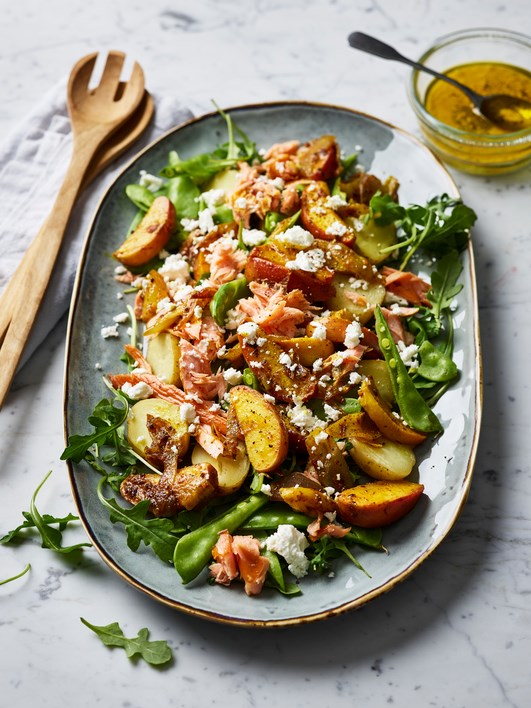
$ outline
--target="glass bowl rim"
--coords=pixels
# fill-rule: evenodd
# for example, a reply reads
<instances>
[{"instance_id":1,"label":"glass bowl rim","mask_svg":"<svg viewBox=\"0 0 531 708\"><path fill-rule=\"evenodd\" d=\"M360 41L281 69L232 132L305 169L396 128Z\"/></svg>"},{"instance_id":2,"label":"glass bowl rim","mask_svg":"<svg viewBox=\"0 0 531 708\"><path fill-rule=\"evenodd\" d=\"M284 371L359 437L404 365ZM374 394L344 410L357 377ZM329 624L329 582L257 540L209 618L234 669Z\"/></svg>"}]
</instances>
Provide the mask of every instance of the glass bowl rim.
<instances>
[{"instance_id":1,"label":"glass bowl rim","mask_svg":"<svg viewBox=\"0 0 531 708\"><path fill-rule=\"evenodd\" d=\"M489 144L498 147L528 142L531 138L531 128L525 128L519 131L504 133L500 135L495 135L484 133L475 133L462 130L441 122L426 110L418 94L416 80L421 72L416 69L411 72L408 87L409 98L412 106L419 118L435 132L443 134L446 138L452 138L460 143L485 147ZM445 47L464 40L477 39L505 39L512 43L521 45L531 51L531 36L522 33L504 29L487 27L479 27L455 31L441 36L424 52L417 61L424 64L435 53Z\"/></svg>"}]
</instances>

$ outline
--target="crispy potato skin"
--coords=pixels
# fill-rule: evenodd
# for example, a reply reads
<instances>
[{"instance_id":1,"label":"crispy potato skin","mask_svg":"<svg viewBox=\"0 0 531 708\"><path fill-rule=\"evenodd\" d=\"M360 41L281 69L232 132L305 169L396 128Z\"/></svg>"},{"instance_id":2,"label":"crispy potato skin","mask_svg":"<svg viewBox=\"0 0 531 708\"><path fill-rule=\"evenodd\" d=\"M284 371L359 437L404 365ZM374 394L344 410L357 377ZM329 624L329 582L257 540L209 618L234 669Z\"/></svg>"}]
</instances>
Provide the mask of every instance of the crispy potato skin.
<instances>
[{"instance_id":1,"label":"crispy potato skin","mask_svg":"<svg viewBox=\"0 0 531 708\"><path fill-rule=\"evenodd\" d=\"M295 510L310 516L316 517L325 513L337 511L336 503L327 495L317 489L306 487L280 487L279 494L283 501Z\"/></svg>"},{"instance_id":2,"label":"crispy potato skin","mask_svg":"<svg viewBox=\"0 0 531 708\"><path fill-rule=\"evenodd\" d=\"M157 270L151 270L147 277L148 284L143 288L142 307L141 318L143 322L149 321L157 312L157 304L163 299L169 296L168 288L164 279Z\"/></svg>"},{"instance_id":3,"label":"crispy potato skin","mask_svg":"<svg viewBox=\"0 0 531 708\"><path fill-rule=\"evenodd\" d=\"M319 480L323 486L332 487L337 490L341 490L352 484L352 477L348 466L342 453L334 439L331 435L321 429L317 429L308 435L306 439L306 445L310 461L317 473Z\"/></svg>"},{"instance_id":4,"label":"crispy potato skin","mask_svg":"<svg viewBox=\"0 0 531 708\"><path fill-rule=\"evenodd\" d=\"M176 215L174 205L167 197L161 196L154 199L153 203L136 229L113 254L116 259L126 266L139 266L147 263L159 253L168 242L175 224Z\"/></svg>"},{"instance_id":5,"label":"crispy potato skin","mask_svg":"<svg viewBox=\"0 0 531 708\"><path fill-rule=\"evenodd\" d=\"M339 159L339 149L335 137L330 135L324 135L302 146L297 153L297 163L302 177L314 180L322 180L326 181L338 175L340 162Z\"/></svg>"},{"instance_id":6,"label":"crispy potato skin","mask_svg":"<svg viewBox=\"0 0 531 708\"><path fill-rule=\"evenodd\" d=\"M413 447L381 437L377 443L368 443L354 437L351 441L353 446L350 450L350 455L359 467L368 475L378 480L396 481L403 480L411 474L416 461Z\"/></svg>"},{"instance_id":7,"label":"crispy potato skin","mask_svg":"<svg viewBox=\"0 0 531 708\"><path fill-rule=\"evenodd\" d=\"M335 349L333 343L327 339L317 339L310 337L298 337L294 338L275 336L271 336L270 339L280 346L286 352L293 352L298 362L304 366L309 367L319 358L325 359L329 356L334 353Z\"/></svg>"},{"instance_id":8,"label":"crispy potato skin","mask_svg":"<svg viewBox=\"0 0 531 708\"><path fill-rule=\"evenodd\" d=\"M378 481L360 485L343 491L338 495L336 502L340 517L349 523L365 528L374 528L388 525L398 520L411 511L418 501L424 490L424 485L411 482L400 482Z\"/></svg>"},{"instance_id":9,"label":"crispy potato skin","mask_svg":"<svg viewBox=\"0 0 531 708\"><path fill-rule=\"evenodd\" d=\"M207 462L217 470L217 478L219 493L222 496L234 493L241 487L247 476L250 467L250 463L244 448L243 443L239 443L234 458L226 456L220 456L216 459L213 458L197 443L192 452L192 463L195 464Z\"/></svg>"},{"instance_id":10,"label":"crispy potato skin","mask_svg":"<svg viewBox=\"0 0 531 708\"><path fill-rule=\"evenodd\" d=\"M279 467L284 460L288 452L288 436L286 428L276 408L265 400L262 394L244 385L231 388L231 403L234 408L240 429L243 435L248 456L251 463L257 471L267 473Z\"/></svg>"}]
</instances>

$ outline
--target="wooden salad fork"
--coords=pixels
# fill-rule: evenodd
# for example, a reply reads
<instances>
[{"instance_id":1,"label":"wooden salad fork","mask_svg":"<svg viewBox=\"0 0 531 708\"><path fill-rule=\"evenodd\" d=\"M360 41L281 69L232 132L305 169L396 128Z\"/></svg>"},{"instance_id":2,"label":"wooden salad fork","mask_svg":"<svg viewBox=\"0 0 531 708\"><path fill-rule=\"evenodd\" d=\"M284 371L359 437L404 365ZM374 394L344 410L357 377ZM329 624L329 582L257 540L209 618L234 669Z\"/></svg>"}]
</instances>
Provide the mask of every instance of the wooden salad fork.
<instances>
[{"instance_id":1,"label":"wooden salad fork","mask_svg":"<svg viewBox=\"0 0 531 708\"><path fill-rule=\"evenodd\" d=\"M23 263L17 271L16 287L9 287L10 313L9 323L0 333L3 340L0 350L0 408L5 399L52 273L73 206L82 186L96 174L91 166L99 152L99 160L110 156L104 146L135 113L145 98L144 77L141 67L135 62L130 79L126 82L119 81L126 55L121 52L111 51L108 55L99 85L94 89L88 88L98 54L94 53L81 58L72 69L67 88L67 99L72 128L72 155L63 183L50 213L28 250Z\"/></svg>"}]
</instances>

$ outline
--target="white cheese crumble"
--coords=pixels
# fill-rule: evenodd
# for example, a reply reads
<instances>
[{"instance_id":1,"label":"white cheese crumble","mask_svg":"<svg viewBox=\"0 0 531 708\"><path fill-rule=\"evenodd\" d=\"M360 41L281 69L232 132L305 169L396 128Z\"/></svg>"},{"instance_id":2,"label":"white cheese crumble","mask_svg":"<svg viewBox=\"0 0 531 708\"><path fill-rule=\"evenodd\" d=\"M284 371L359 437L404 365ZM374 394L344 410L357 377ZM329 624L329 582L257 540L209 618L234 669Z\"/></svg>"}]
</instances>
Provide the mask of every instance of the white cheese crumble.
<instances>
[{"instance_id":1,"label":"white cheese crumble","mask_svg":"<svg viewBox=\"0 0 531 708\"><path fill-rule=\"evenodd\" d=\"M398 341L397 346L400 357L404 364L412 370L414 370L419 367L418 358L418 345L413 344L406 346L403 341Z\"/></svg>"},{"instance_id":2,"label":"white cheese crumble","mask_svg":"<svg viewBox=\"0 0 531 708\"><path fill-rule=\"evenodd\" d=\"M211 211L207 208L199 212L198 217L198 227L203 234L207 234L215 229L215 225Z\"/></svg>"},{"instance_id":3,"label":"white cheese crumble","mask_svg":"<svg viewBox=\"0 0 531 708\"><path fill-rule=\"evenodd\" d=\"M123 312L116 315L112 318L115 323L122 324L128 321L129 319L129 313L127 312Z\"/></svg>"},{"instance_id":4,"label":"white cheese crumble","mask_svg":"<svg viewBox=\"0 0 531 708\"><path fill-rule=\"evenodd\" d=\"M325 340L327 337L327 331L326 327L323 323L317 322L314 326L311 336L312 338L320 340Z\"/></svg>"},{"instance_id":5,"label":"white cheese crumble","mask_svg":"<svg viewBox=\"0 0 531 708\"><path fill-rule=\"evenodd\" d=\"M239 209L246 209L247 207L247 201L244 197L240 197L235 200L234 205Z\"/></svg>"},{"instance_id":6,"label":"white cheese crumble","mask_svg":"<svg viewBox=\"0 0 531 708\"><path fill-rule=\"evenodd\" d=\"M250 248L263 244L267 238L267 234L263 231L259 229L248 229L244 228L242 231L242 240L245 245Z\"/></svg>"},{"instance_id":7,"label":"white cheese crumble","mask_svg":"<svg viewBox=\"0 0 531 708\"><path fill-rule=\"evenodd\" d=\"M223 377L226 382L230 385L237 386L242 380L242 373L236 369L231 367L223 371Z\"/></svg>"},{"instance_id":8,"label":"white cheese crumble","mask_svg":"<svg viewBox=\"0 0 531 708\"><path fill-rule=\"evenodd\" d=\"M119 300L122 300L124 296L122 292L117 292L116 294L116 298Z\"/></svg>"},{"instance_id":9,"label":"white cheese crumble","mask_svg":"<svg viewBox=\"0 0 531 708\"><path fill-rule=\"evenodd\" d=\"M243 336L245 342L253 346L256 342L258 327L257 323L251 322L246 322L238 326L237 333Z\"/></svg>"},{"instance_id":10,"label":"white cheese crumble","mask_svg":"<svg viewBox=\"0 0 531 708\"><path fill-rule=\"evenodd\" d=\"M302 251L297 253L295 260L286 262L286 267L291 270L300 270L308 272L316 272L325 265L325 254L322 249L315 249L306 252Z\"/></svg>"},{"instance_id":11,"label":"white cheese crumble","mask_svg":"<svg viewBox=\"0 0 531 708\"><path fill-rule=\"evenodd\" d=\"M122 265L119 265L115 267L114 270L115 275L122 275L126 273L127 273L127 269Z\"/></svg>"},{"instance_id":12,"label":"white cheese crumble","mask_svg":"<svg viewBox=\"0 0 531 708\"><path fill-rule=\"evenodd\" d=\"M361 339L363 335L360 323L358 321L354 321L348 325L345 332L344 344L348 349L352 349L359 345Z\"/></svg>"},{"instance_id":13,"label":"white cheese crumble","mask_svg":"<svg viewBox=\"0 0 531 708\"><path fill-rule=\"evenodd\" d=\"M193 423L196 417L196 410L193 404L185 403L180 406L180 411L179 415L182 422Z\"/></svg>"},{"instance_id":14,"label":"white cheese crumble","mask_svg":"<svg viewBox=\"0 0 531 708\"><path fill-rule=\"evenodd\" d=\"M115 325L103 326L101 329L101 334L102 338L106 339L110 338L119 337L118 324L113 324Z\"/></svg>"},{"instance_id":15,"label":"white cheese crumble","mask_svg":"<svg viewBox=\"0 0 531 708\"><path fill-rule=\"evenodd\" d=\"M339 419L343 414L342 412L337 410L331 406L325 403L324 406L324 413L328 420L335 421Z\"/></svg>"},{"instance_id":16,"label":"white cheese crumble","mask_svg":"<svg viewBox=\"0 0 531 708\"><path fill-rule=\"evenodd\" d=\"M348 383L352 385L356 385L360 383L362 380L362 376L357 372L351 372L349 376Z\"/></svg>"},{"instance_id":17,"label":"white cheese crumble","mask_svg":"<svg viewBox=\"0 0 531 708\"><path fill-rule=\"evenodd\" d=\"M122 392L126 394L130 399L135 400L141 400L146 399L152 396L153 392L152 388L146 383L141 381L133 385L129 382L125 382L121 387Z\"/></svg>"},{"instance_id":18,"label":"white cheese crumble","mask_svg":"<svg viewBox=\"0 0 531 708\"><path fill-rule=\"evenodd\" d=\"M152 192L157 192L165 184L163 179L148 172L144 170L140 170L140 174L139 185L146 188Z\"/></svg>"},{"instance_id":19,"label":"white cheese crumble","mask_svg":"<svg viewBox=\"0 0 531 708\"><path fill-rule=\"evenodd\" d=\"M348 230L346 225L340 221L337 220L330 224L327 228L325 232L327 235L336 236L343 236Z\"/></svg>"},{"instance_id":20,"label":"white cheese crumble","mask_svg":"<svg viewBox=\"0 0 531 708\"><path fill-rule=\"evenodd\" d=\"M311 431L318 427L322 427L322 421L314 415L310 409L306 407L300 402L296 402L293 408L288 408L286 412L289 419L294 426L306 431Z\"/></svg>"},{"instance_id":21,"label":"white cheese crumble","mask_svg":"<svg viewBox=\"0 0 531 708\"><path fill-rule=\"evenodd\" d=\"M266 393L264 393L263 396L264 400L269 403L274 404L276 403L276 399L272 396Z\"/></svg>"},{"instance_id":22,"label":"white cheese crumble","mask_svg":"<svg viewBox=\"0 0 531 708\"><path fill-rule=\"evenodd\" d=\"M282 556L288 562L288 569L295 577L300 578L307 574L309 566L309 561L304 552L309 544L305 535L290 524L281 524L275 533L266 539L265 544L268 550L275 552Z\"/></svg>"},{"instance_id":23,"label":"white cheese crumble","mask_svg":"<svg viewBox=\"0 0 531 708\"><path fill-rule=\"evenodd\" d=\"M180 253L168 255L158 271L164 278L167 281L184 284L189 278L189 265Z\"/></svg>"},{"instance_id":24,"label":"white cheese crumble","mask_svg":"<svg viewBox=\"0 0 531 708\"><path fill-rule=\"evenodd\" d=\"M223 189L213 189L208 191L201 194L199 198L202 199L208 209L211 210L225 202L225 193Z\"/></svg>"},{"instance_id":25,"label":"white cheese crumble","mask_svg":"<svg viewBox=\"0 0 531 708\"><path fill-rule=\"evenodd\" d=\"M312 245L315 239L313 235L308 231L300 226L296 225L289 228L275 237L278 241L297 248L307 248Z\"/></svg>"},{"instance_id":26,"label":"white cheese crumble","mask_svg":"<svg viewBox=\"0 0 531 708\"><path fill-rule=\"evenodd\" d=\"M242 323L243 318L244 320L245 314L241 310L236 307L227 311L225 323L225 328L229 330L233 330L238 328Z\"/></svg>"},{"instance_id":27,"label":"white cheese crumble","mask_svg":"<svg viewBox=\"0 0 531 708\"><path fill-rule=\"evenodd\" d=\"M325 201L325 206L332 209L336 209L347 205L347 202L338 194L328 196Z\"/></svg>"},{"instance_id":28,"label":"white cheese crumble","mask_svg":"<svg viewBox=\"0 0 531 708\"><path fill-rule=\"evenodd\" d=\"M260 490L260 492L268 496L271 496L272 492L271 485L269 484L263 483Z\"/></svg>"},{"instance_id":29,"label":"white cheese crumble","mask_svg":"<svg viewBox=\"0 0 531 708\"><path fill-rule=\"evenodd\" d=\"M324 431L321 431L314 437L314 441L318 444L325 441L328 437L328 434L323 430Z\"/></svg>"}]
</instances>

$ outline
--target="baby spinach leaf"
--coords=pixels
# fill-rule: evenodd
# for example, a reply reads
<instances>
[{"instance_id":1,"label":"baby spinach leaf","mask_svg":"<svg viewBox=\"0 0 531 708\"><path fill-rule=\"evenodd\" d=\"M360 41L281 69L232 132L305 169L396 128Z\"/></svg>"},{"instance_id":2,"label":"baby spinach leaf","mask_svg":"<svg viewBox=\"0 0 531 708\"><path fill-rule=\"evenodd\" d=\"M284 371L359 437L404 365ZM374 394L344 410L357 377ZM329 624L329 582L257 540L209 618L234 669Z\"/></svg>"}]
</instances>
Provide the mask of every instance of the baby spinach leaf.
<instances>
[{"instance_id":1,"label":"baby spinach leaf","mask_svg":"<svg viewBox=\"0 0 531 708\"><path fill-rule=\"evenodd\" d=\"M197 217L199 209L198 199L200 195L200 190L194 182L187 175L181 175L168 180L167 191L169 200L173 203L176 213L178 219L184 218L193 219Z\"/></svg>"},{"instance_id":2,"label":"baby spinach leaf","mask_svg":"<svg viewBox=\"0 0 531 708\"><path fill-rule=\"evenodd\" d=\"M122 523L126 530L128 547L133 551L137 551L141 542L152 548L156 555L164 561L172 561L177 538L174 532L174 524L170 518L146 518L150 501L144 500L129 509L120 506L114 498L106 498L103 494L102 488L106 481L105 477L98 483L97 494L99 499L103 506L107 508L112 523Z\"/></svg>"},{"instance_id":3,"label":"baby spinach leaf","mask_svg":"<svg viewBox=\"0 0 531 708\"><path fill-rule=\"evenodd\" d=\"M172 651L166 640L151 641L148 639L149 635L149 630L145 628L140 629L137 636L133 638L129 638L125 637L120 625L116 622L103 626L93 625L80 616L81 622L95 633L106 646L123 648L130 659L138 655L149 664L154 665L161 665L169 662L173 656Z\"/></svg>"},{"instance_id":4,"label":"baby spinach leaf","mask_svg":"<svg viewBox=\"0 0 531 708\"><path fill-rule=\"evenodd\" d=\"M125 189L126 195L141 212L147 212L155 198L155 194L145 187L138 184L128 184Z\"/></svg>"},{"instance_id":5,"label":"baby spinach leaf","mask_svg":"<svg viewBox=\"0 0 531 708\"><path fill-rule=\"evenodd\" d=\"M26 574L30 570L31 566L29 562L24 569L19 573L9 578L2 580L0 580L0 585L3 585L18 579Z\"/></svg>"},{"instance_id":6,"label":"baby spinach leaf","mask_svg":"<svg viewBox=\"0 0 531 708\"><path fill-rule=\"evenodd\" d=\"M244 277L239 277L234 280L224 284L219 288L210 303L210 311L216 323L222 327L224 326L228 311L235 307L239 300L250 295L250 291L248 286L247 281Z\"/></svg>"}]
</instances>

